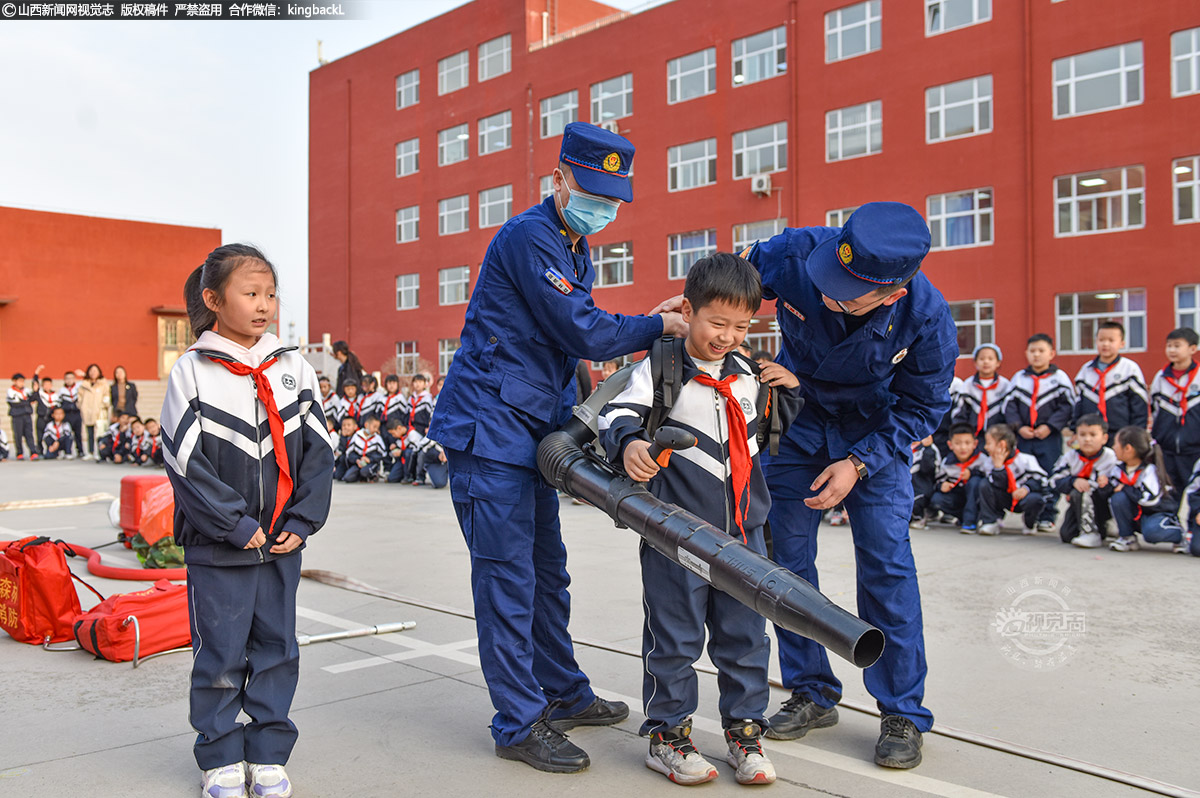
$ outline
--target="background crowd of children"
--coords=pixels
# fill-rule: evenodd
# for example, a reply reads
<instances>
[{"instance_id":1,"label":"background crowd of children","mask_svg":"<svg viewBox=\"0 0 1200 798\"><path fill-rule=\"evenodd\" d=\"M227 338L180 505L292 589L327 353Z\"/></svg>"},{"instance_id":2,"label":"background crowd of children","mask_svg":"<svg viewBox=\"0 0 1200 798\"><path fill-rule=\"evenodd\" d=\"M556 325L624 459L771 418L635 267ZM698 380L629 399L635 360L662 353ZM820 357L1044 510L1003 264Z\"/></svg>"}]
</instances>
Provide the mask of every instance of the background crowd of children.
<instances>
[{"instance_id":1,"label":"background crowd of children","mask_svg":"<svg viewBox=\"0 0 1200 798\"><path fill-rule=\"evenodd\" d=\"M1196 381L1197 332L1187 327L1170 331L1166 341L1167 364L1147 383L1139 366L1119 353L1126 341L1122 324L1104 321L1096 331L1097 356L1082 366L1073 381L1052 362L1056 354L1052 337L1042 333L1029 337L1025 351L1028 366L1007 379L1000 375L1002 352L996 344L981 344L974 352L976 374L951 386L952 406L937 434L912 445L913 528L924 529L932 522L948 524L968 534L997 535L1007 512L1021 514L1025 534L1058 532L1063 542L1084 548L1100 548L1110 536L1109 549L1123 552L1139 549L1139 534L1146 543L1171 543L1175 552L1200 556L1200 381ZM1065 510L1058 524L1060 499L1065 497ZM1182 523L1179 517L1184 502L1188 508Z\"/></svg>"}]
</instances>

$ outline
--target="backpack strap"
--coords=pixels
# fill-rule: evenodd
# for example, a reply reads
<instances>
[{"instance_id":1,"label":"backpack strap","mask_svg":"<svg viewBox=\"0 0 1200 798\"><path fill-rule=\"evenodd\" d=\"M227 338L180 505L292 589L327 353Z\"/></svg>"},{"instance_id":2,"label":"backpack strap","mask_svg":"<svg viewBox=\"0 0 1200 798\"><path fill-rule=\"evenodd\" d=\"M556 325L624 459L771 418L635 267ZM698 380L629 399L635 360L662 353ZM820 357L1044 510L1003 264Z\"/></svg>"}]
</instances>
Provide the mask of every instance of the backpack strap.
<instances>
[{"instance_id":1,"label":"backpack strap","mask_svg":"<svg viewBox=\"0 0 1200 798\"><path fill-rule=\"evenodd\" d=\"M673 336L664 336L654 342L650 350L652 382L654 386L654 394L653 403L644 426L651 439L669 413L682 387L683 381L683 362L684 340Z\"/></svg>"},{"instance_id":2,"label":"backpack strap","mask_svg":"<svg viewBox=\"0 0 1200 798\"><path fill-rule=\"evenodd\" d=\"M782 436L782 419L776 411L778 399L778 389L766 383L761 383L756 404L758 423L756 437L760 451L769 451L772 456L778 455L779 440Z\"/></svg>"}]
</instances>

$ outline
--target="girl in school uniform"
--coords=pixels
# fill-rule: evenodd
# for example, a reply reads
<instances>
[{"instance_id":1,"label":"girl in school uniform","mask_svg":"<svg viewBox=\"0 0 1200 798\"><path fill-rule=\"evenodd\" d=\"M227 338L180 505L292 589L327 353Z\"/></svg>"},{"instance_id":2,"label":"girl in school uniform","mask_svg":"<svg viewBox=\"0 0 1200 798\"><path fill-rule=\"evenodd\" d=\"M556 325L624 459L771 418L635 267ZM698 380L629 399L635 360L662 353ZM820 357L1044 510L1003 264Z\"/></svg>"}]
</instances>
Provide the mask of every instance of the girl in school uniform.
<instances>
[{"instance_id":1,"label":"girl in school uniform","mask_svg":"<svg viewBox=\"0 0 1200 798\"><path fill-rule=\"evenodd\" d=\"M1108 546L1111 550L1121 552L1138 550L1137 532L1149 543L1172 542L1176 551L1185 549L1183 530L1178 518L1179 501L1163 469L1161 451L1143 426L1127 426L1118 431L1112 448L1121 464L1114 468L1109 481L1114 490L1108 502L1120 536Z\"/></svg>"},{"instance_id":2,"label":"girl in school uniform","mask_svg":"<svg viewBox=\"0 0 1200 798\"><path fill-rule=\"evenodd\" d=\"M333 464L316 373L294 347L285 347L266 329L276 312L276 270L259 250L235 243L215 249L188 278L184 293L196 342L172 367L162 415L163 446L168 475L176 494L175 539L185 547L194 656L190 694L190 721L198 733L194 748L206 798L241 798L249 793L260 798L288 798L294 790L284 769L298 733L288 716L298 677L299 652L295 638L295 600L305 540L323 525L329 512ZM243 725L237 718L243 709L251 720Z\"/></svg>"}]
</instances>

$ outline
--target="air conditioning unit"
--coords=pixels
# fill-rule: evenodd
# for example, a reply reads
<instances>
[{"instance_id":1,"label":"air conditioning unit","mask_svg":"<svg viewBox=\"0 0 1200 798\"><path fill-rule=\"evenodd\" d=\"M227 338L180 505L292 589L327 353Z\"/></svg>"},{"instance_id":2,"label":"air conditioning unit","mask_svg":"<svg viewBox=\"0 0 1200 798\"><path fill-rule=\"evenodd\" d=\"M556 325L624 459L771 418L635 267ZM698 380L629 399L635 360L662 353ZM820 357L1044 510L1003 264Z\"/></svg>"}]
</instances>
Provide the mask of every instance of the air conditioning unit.
<instances>
[{"instance_id":1,"label":"air conditioning unit","mask_svg":"<svg viewBox=\"0 0 1200 798\"><path fill-rule=\"evenodd\" d=\"M606 130L615 133L619 134L619 124L615 121L605 121L601 123L601 127Z\"/></svg>"},{"instance_id":2,"label":"air conditioning unit","mask_svg":"<svg viewBox=\"0 0 1200 798\"><path fill-rule=\"evenodd\" d=\"M762 196L769 196L772 191L772 180L768 173L763 175L756 175L751 178L751 189L754 194Z\"/></svg>"}]
</instances>

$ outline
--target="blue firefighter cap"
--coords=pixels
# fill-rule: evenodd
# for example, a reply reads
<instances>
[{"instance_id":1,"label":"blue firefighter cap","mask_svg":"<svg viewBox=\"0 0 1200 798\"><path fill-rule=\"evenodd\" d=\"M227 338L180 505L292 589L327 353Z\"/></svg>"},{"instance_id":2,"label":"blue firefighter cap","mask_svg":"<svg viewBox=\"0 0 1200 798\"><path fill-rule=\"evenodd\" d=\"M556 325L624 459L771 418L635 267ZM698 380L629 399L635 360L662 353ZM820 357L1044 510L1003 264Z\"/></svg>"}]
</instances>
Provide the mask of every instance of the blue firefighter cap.
<instances>
[{"instance_id":1,"label":"blue firefighter cap","mask_svg":"<svg viewBox=\"0 0 1200 798\"><path fill-rule=\"evenodd\" d=\"M812 251L807 261L809 277L821 293L833 300L846 301L861 297L873 290L902 283L917 271L930 246L930 232L921 214L914 207L898 202L872 202L863 205L851 214L839 234L818 244Z\"/></svg>"},{"instance_id":2,"label":"blue firefighter cap","mask_svg":"<svg viewBox=\"0 0 1200 798\"><path fill-rule=\"evenodd\" d=\"M632 184L629 176L635 149L632 143L622 136L594 125L578 122L566 124L563 135L559 159L572 167L572 172L580 188L586 192L629 202L633 201Z\"/></svg>"}]
</instances>

